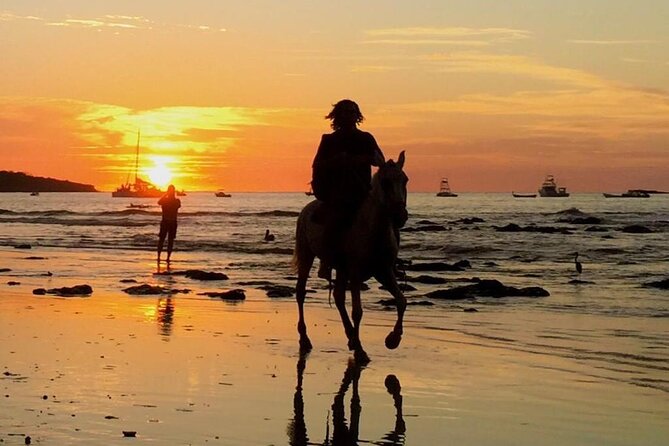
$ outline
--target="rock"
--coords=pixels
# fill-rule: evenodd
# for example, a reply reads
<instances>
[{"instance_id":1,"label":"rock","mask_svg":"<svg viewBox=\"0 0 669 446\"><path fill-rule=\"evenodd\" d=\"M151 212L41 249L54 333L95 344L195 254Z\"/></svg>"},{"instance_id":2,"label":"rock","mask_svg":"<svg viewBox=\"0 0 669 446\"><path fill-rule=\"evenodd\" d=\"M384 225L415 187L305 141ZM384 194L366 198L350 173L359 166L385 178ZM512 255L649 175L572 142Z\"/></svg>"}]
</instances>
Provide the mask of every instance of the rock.
<instances>
[{"instance_id":1,"label":"rock","mask_svg":"<svg viewBox=\"0 0 669 446\"><path fill-rule=\"evenodd\" d=\"M279 297L292 297L295 292L295 288L289 286L277 285L267 285L259 287L259 289L265 290L268 297L276 298Z\"/></svg>"},{"instance_id":2,"label":"rock","mask_svg":"<svg viewBox=\"0 0 669 446\"><path fill-rule=\"evenodd\" d=\"M650 233L654 232L649 228L641 225L629 225L621 229L621 232L639 234Z\"/></svg>"},{"instance_id":3,"label":"rock","mask_svg":"<svg viewBox=\"0 0 669 446\"><path fill-rule=\"evenodd\" d=\"M170 294L174 294L181 293L186 294L191 291L188 289L174 289L164 288L160 286L154 286L147 284L141 284L143 285L132 286L128 288L121 290L128 294L133 295L151 295Z\"/></svg>"},{"instance_id":4,"label":"rock","mask_svg":"<svg viewBox=\"0 0 669 446\"><path fill-rule=\"evenodd\" d=\"M531 226L522 227L514 223L510 223L505 226L494 226L495 230L499 232L525 232L548 233L552 233L571 234L573 233L566 228L547 227L535 226L529 225Z\"/></svg>"},{"instance_id":5,"label":"rock","mask_svg":"<svg viewBox=\"0 0 669 446\"><path fill-rule=\"evenodd\" d=\"M416 291L416 288L411 285L402 283L399 283L398 286L400 290L404 292L411 291ZM385 286L380 286L380 289L384 290L388 290L387 289Z\"/></svg>"},{"instance_id":6,"label":"rock","mask_svg":"<svg viewBox=\"0 0 669 446\"><path fill-rule=\"evenodd\" d=\"M417 222L415 222L419 225L434 225L438 224L429 220L427 220L423 219L425 220L420 220Z\"/></svg>"},{"instance_id":7,"label":"rock","mask_svg":"<svg viewBox=\"0 0 669 446\"><path fill-rule=\"evenodd\" d=\"M463 309L463 312L473 313L478 311L477 309L472 307L468 307Z\"/></svg>"},{"instance_id":8,"label":"rock","mask_svg":"<svg viewBox=\"0 0 669 446\"><path fill-rule=\"evenodd\" d=\"M209 272L198 270L187 270L184 275L189 278L196 280L206 281L221 280L228 280L228 276L223 273L213 272Z\"/></svg>"},{"instance_id":9,"label":"rock","mask_svg":"<svg viewBox=\"0 0 669 446\"><path fill-rule=\"evenodd\" d=\"M232 289L232 290L220 292L209 292L197 293L200 295L205 295L209 297L215 298L219 298L223 300L232 301L238 301L247 299L246 298L244 289Z\"/></svg>"},{"instance_id":10,"label":"rock","mask_svg":"<svg viewBox=\"0 0 669 446\"><path fill-rule=\"evenodd\" d=\"M468 260L464 259L453 264L453 266L458 267L463 269L470 268L471 268L471 264Z\"/></svg>"},{"instance_id":11,"label":"rock","mask_svg":"<svg viewBox=\"0 0 669 446\"><path fill-rule=\"evenodd\" d=\"M122 279L121 278L120 283L137 283L137 280L133 279Z\"/></svg>"},{"instance_id":12,"label":"rock","mask_svg":"<svg viewBox=\"0 0 669 446\"><path fill-rule=\"evenodd\" d=\"M137 432L135 431L122 431L124 437L136 437Z\"/></svg>"},{"instance_id":13,"label":"rock","mask_svg":"<svg viewBox=\"0 0 669 446\"><path fill-rule=\"evenodd\" d=\"M20 282L14 281L8 281L7 284L9 286L17 286L21 284Z\"/></svg>"},{"instance_id":14,"label":"rock","mask_svg":"<svg viewBox=\"0 0 669 446\"><path fill-rule=\"evenodd\" d=\"M663 280L651 282L645 284L643 285L647 287L651 287L668 290L669 289L669 278Z\"/></svg>"},{"instance_id":15,"label":"rock","mask_svg":"<svg viewBox=\"0 0 669 446\"><path fill-rule=\"evenodd\" d=\"M76 285L72 287L65 287L48 289L40 288L33 290L33 294L38 295L42 295L51 294L63 297L88 296L92 294L93 290L91 286L86 284L81 285Z\"/></svg>"},{"instance_id":16,"label":"rock","mask_svg":"<svg viewBox=\"0 0 669 446\"><path fill-rule=\"evenodd\" d=\"M458 300L479 297L492 297L496 298L513 296L532 297L541 297L550 296L549 292L542 288L538 287L517 288L505 285L497 280L482 280L479 282L471 285L467 285L444 290L438 290L426 294L427 297L439 299Z\"/></svg>"},{"instance_id":17,"label":"rock","mask_svg":"<svg viewBox=\"0 0 669 446\"><path fill-rule=\"evenodd\" d=\"M595 282L584 280L577 279L573 279L568 282L570 284L595 284Z\"/></svg>"},{"instance_id":18,"label":"rock","mask_svg":"<svg viewBox=\"0 0 669 446\"><path fill-rule=\"evenodd\" d=\"M449 230L445 226L436 224L434 225L427 225L415 227L406 227L399 230L402 232L440 232Z\"/></svg>"},{"instance_id":19,"label":"rock","mask_svg":"<svg viewBox=\"0 0 669 446\"><path fill-rule=\"evenodd\" d=\"M47 259L45 257L35 256L29 256L24 258L24 259L29 260L43 260Z\"/></svg>"},{"instance_id":20,"label":"rock","mask_svg":"<svg viewBox=\"0 0 669 446\"><path fill-rule=\"evenodd\" d=\"M15 249L23 249L27 250L28 249L32 249L32 246L29 244L19 244L14 246Z\"/></svg>"},{"instance_id":21,"label":"rock","mask_svg":"<svg viewBox=\"0 0 669 446\"><path fill-rule=\"evenodd\" d=\"M486 261L488 262L484 262L483 265L489 267L496 267L499 265L496 262L492 261Z\"/></svg>"},{"instance_id":22,"label":"rock","mask_svg":"<svg viewBox=\"0 0 669 446\"><path fill-rule=\"evenodd\" d=\"M0 268L0 273L9 272L13 271L9 268Z\"/></svg>"}]
</instances>

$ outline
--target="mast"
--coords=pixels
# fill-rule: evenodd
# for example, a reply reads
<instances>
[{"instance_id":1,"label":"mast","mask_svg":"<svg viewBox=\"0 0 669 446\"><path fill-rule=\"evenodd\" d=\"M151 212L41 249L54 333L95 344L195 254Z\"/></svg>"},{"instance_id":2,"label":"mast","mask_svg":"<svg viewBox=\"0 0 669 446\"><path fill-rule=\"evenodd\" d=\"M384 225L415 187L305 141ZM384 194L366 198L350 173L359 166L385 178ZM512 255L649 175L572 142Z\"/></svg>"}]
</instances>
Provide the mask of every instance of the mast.
<instances>
[{"instance_id":1,"label":"mast","mask_svg":"<svg viewBox=\"0 0 669 446\"><path fill-rule=\"evenodd\" d=\"M138 172L139 149L140 134L140 130L138 129L137 135L136 154L135 173L135 184L137 184Z\"/></svg>"}]
</instances>

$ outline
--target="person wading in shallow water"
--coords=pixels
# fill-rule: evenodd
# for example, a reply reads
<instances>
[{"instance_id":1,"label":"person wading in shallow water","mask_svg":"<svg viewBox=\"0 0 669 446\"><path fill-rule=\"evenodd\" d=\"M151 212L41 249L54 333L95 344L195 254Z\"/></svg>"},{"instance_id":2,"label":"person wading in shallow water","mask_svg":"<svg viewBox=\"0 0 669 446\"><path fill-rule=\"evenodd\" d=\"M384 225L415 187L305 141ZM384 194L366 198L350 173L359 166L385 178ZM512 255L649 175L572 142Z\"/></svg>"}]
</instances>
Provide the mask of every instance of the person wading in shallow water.
<instances>
[{"instance_id":1,"label":"person wading in shallow water","mask_svg":"<svg viewBox=\"0 0 669 446\"><path fill-rule=\"evenodd\" d=\"M371 187L371 166L379 166L385 162L384 156L372 134L359 130L358 126L364 118L357 104L353 100L345 99L336 103L331 111L325 118L331 121L332 133L323 135L312 165L312 189L316 198L324 203L320 211L315 214L314 220L324 225L324 237L326 260L321 259L318 276L330 280L332 267L337 268L340 262L338 248L341 244L343 234L349 228L358 209L368 194Z\"/></svg>"},{"instance_id":2,"label":"person wading in shallow water","mask_svg":"<svg viewBox=\"0 0 669 446\"><path fill-rule=\"evenodd\" d=\"M177 218L178 210L181 206L181 201L176 197L175 186L169 185L166 193L160 199L158 203L162 208L162 218L160 226L158 246L157 249L157 262L160 267L160 260L165 239L167 236L167 258L166 260L169 267L175 237L177 232Z\"/></svg>"}]
</instances>

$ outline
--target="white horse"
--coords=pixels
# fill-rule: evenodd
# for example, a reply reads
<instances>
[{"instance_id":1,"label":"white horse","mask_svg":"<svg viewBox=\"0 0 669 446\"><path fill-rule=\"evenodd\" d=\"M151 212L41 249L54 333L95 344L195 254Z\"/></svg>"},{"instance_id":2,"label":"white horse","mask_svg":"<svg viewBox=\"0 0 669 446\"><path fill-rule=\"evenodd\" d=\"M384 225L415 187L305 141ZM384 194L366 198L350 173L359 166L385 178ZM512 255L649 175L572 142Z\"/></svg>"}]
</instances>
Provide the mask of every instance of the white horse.
<instances>
[{"instance_id":1,"label":"white horse","mask_svg":"<svg viewBox=\"0 0 669 446\"><path fill-rule=\"evenodd\" d=\"M393 349L400 345L403 328L403 317L406 306L406 300L399 287L395 275L395 267L398 251L398 229L404 225L408 217L406 206L408 176L402 171L406 157L402 150L397 162L390 160L379 167L372 180L372 189L355 216L351 226L342 237L341 243L342 265L337 270L334 292L334 297L348 340L348 349L354 351L357 360L369 360L360 343L359 328L363 312L361 301L361 284L372 276L386 288L396 300L397 319L393 329L385 339L386 348ZM306 295L306 283L315 258L324 256L323 225L312 221L312 214L322 203L316 199L305 206L298 217L296 232L296 242L293 260L298 275L296 293L299 314L298 327L300 348L302 352L311 351L312 345L308 337L304 316L304 302ZM345 292L349 283L352 300L352 324L345 306Z\"/></svg>"}]
</instances>

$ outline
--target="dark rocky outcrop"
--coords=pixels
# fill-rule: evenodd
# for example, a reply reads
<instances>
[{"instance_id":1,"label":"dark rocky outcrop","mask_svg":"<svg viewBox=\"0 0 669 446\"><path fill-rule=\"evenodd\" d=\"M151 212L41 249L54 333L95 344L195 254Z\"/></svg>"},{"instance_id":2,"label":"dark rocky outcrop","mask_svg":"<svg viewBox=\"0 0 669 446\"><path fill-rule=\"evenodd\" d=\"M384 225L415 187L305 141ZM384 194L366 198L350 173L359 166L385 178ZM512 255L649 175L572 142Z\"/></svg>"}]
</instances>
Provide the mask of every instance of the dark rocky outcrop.
<instances>
[{"instance_id":1,"label":"dark rocky outcrop","mask_svg":"<svg viewBox=\"0 0 669 446\"><path fill-rule=\"evenodd\" d=\"M609 229L598 226L592 226L585 229L586 232L608 232L608 230Z\"/></svg>"},{"instance_id":2,"label":"dark rocky outcrop","mask_svg":"<svg viewBox=\"0 0 669 446\"><path fill-rule=\"evenodd\" d=\"M226 274L217 272L210 272L199 270L184 270L182 271L167 271L156 273L153 275L170 276L184 276L191 279L204 281L223 280L228 280L229 278Z\"/></svg>"},{"instance_id":3,"label":"dark rocky outcrop","mask_svg":"<svg viewBox=\"0 0 669 446\"><path fill-rule=\"evenodd\" d=\"M577 279L573 279L568 282L570 284L595 284L595 282L585 280Z\"/></svg>"},{"instance_id":4,"label":"dark rocky outcrop","mask_svg":"<svg viewBox=\"0 0 669 446\"><path fill-rule=\"evenodd\" d=\"M545 289L538 287L532 287L518 288L504 285L499 280L482 280L477 283L444 290L438 290L425 294L429 298L453 300L468 299L479 297L491 297L496 298L516 296L527 297L543 297L551 295Z\"/></svg>"},{"instance_id":5,"label":"dark rocky outcrop","mask_svg":"<svg viewBox=\"0 0 669 446\"><path fill-rule=\"evenodd\" d=\"M414 227L406 227L399 230L402 232L440 232L449 230L445 226L436 224L429 225L425 225Z\"/></svg>"},{"instance_id":6,"label":"dark rocky outcrop","mask_svg":"<svg viewBox=\"0 0 669 446\"><path fill-rule=\"evenodd\" d=\"M8 281L7 284L9 286L17 286L21 284L20 282L14 281Z\"/></svg>"},{"instance_id":7,"label":"dark rocky outcrop","mask_svg":"<svg viewBox=\"0 0 669 446\"><path fill-rule=\"evenodd\" d=\"M19 244L14 246L15 249L26 249L24 250L32 249L32 246L29 244Z\"/></svg>"},{"instance_id":8,"label":"dark rocky outcrop","mask_svg":"<svg viewBox=\"0 0 669 446\"><path fill-rule=\"evenodd\" d=\"M567 209L556 212L556 214L563 215L584 216L588 215L577 208L573 207Z\"/></svg>"},{"instance_id":9,"label":"dark rocky outcrop","mask_svg":"<svg viewBox=\"0 0 669 446\"><path fill-rule=\"evenodd\" d=\"M295 288L289 286L279 285L265 285L258 288L266 291L266 295L273 298L284 297L292 297L295 292Z\"/></svg>"},{"instance_id":10,"label":"dark rocky outcrop","mask_svg":"<svg viewBox=\"0 0 669 446\"><path fill-rule=\"evenodd\" d=\"M644 284L644 286L649 287L657 288L666 290L669 289L669 278L661 280L652 282L651 282Z\"/></svg>"},{"instance_id":11,"label":"dark rocky outcrop","mask_svg":"<svg viewBox=\"0 0 669 446\"><path fill-rule=\"evenodd\" d=\"M571 234L573 233L566 228L547 227L539 226L534 226L532 225L523 227L518 225L514 223L510 223L504 226L494 226L495 230L499 232L525 232L546 233L553 234L551 233Z\"/></svg>"},{"instance_id":12,"label":"dark rocky outcrop","mask_svg":"<svg viewBox=\"0 0 669 446\"><path fill-rule=\"evenodd\" d=\"M22 172L0 171L0 192L96 192L94 185L73 182L29 175Z\"/></svg>"},{"instance_id":13,"label":"dark rocky outcrop","mask_svg":"<svg viewBox=\"0 0 669 446\"><path fill-rule=\"evenodd\" d=\"M233 289L228 291L216 292L208 292L198 293L199 295L203 295L214 298L219 298L223 300L230 301L240 301L246 299L245 291L242 289Z\"/></svg>"},{"instance_id":14,"label":"dark rocky outcrop","mask_svg":"<svg viewBox=\"0 0 669 446\"><path fill-rule=\"evenodd\" d=\"M155 286L147 284L140 285L134 286L121 290L128 294L133 295L151 295L174 294L181 293L186 294L191 291L188 289L173 289L165 288L161 286Z\"/></svg>"},{"instance_id":15,"label":"dark rocky outcrop","mask_svg":"<svg viewBox=\"0 0 669 446\"><path fill-rule=\"evenodd\" d=\"M86 284L76 285L72 287L66 287L47 289L42 288L38 288L33 290L33 294L38 295L43 295L50 294L59 296L63 297L67 297L88 296L92 294L93 290L91 286Z\"/></svg>"},{"instance_id":16,"label":"dark rocky outcrop","mask_svg":"<svg viewBox=\"0 0 669 446\"><path fill-rule=\"evenodd\" d=\"M414 286L407 284L403 283L399 283L398 286L401 291L404 292L416 291L416 289ZM386 290L388 289L384 286L383 286L378 287L382 290Z\"/></svg>"},{"instance_id":17,"label":"dark rocky outcrop","mask_svg":"<svg viewBox=\"0 0 669 446\"><path fill-rule=\"evenodd\" d=\"M649 228L645 226L639 225L629 225L622 228L621 231L627 233L639 234L652 233L653 231Z\"/></svg>"},{"instance_id":18,"label":"dark rocky outcrop","mask_svg":"<svg viewBox=\"0 0 669 446\"><path fill-rule=\"evenodd\" d=\"M24 259L29 260L43 260L47 259L45 257L37 256L29 256L24 258Z\"/></svg>"},{"instance_id":19,"label":"dark rocky outcrop","mask_svg":"<svg viewBox=\"0 0 669 446\"><path fill-rule=\"evenodd\" d=\"M137 280L135 279L122 279L121 278L120 283L137 283Z\"/></svg>"},{"instance_id":20,"label":"dark rocky outcrop","mask_svg":"<svg viewBox=\"0 0 669 446\"><path fill-rule=\"evenodd\" d=\"M0 273L9 272L13 271L9 268L0 268Z\"/></svg>"}]
</instances>

